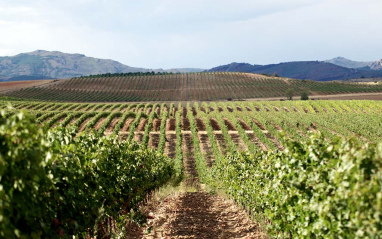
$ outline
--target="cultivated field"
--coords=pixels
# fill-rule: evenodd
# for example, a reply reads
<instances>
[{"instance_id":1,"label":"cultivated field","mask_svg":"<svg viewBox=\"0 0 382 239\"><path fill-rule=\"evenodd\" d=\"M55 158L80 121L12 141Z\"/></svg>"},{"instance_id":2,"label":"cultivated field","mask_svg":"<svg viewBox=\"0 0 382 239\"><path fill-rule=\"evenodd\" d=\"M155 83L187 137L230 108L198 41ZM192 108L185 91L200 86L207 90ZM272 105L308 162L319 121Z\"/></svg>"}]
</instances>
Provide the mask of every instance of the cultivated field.
<instances>
[{"instance_id":1,"label":"cultivated field","mask_svg":"<svg viewBox=\"0 0 382 239\"><path fill-rule=\"evenodd\" d=\"M55 80L31 80L29 81L16 81L4 82L0 82L0 93L2 93L10 91L16 91L25 88L39 86L49 83L53 82Z\"/></svg>"},{"instance_id":2,"label":"cultivated field","mask_svg":"<svg viewBox=\"0 0 382 239\"><path fill-rule=\"evenodd\" d=\"M313 100L307 101L261 101L182 103L68 103L28 101L1 101L0 136L8 141L7 146L19 153L31 146L29 157L38 158L35 153L38 141L42 146L47 158L56 158L53 164L37 164L47 167L47 177L55 177L59 183L55 190L63 192L61 198L48 193L35 192L57 203L50 204L52 212L58 211L58 222L49 228L54 234L57 227L65 228L64 235L76 235L81 232L90 235L107 235L104 230L89 230L98 222L96 212L78 227L73 227L82 217L77 210L92 212L87 206L102 207L103 198L109 199L108 210L114 214L102 213L102 228L119 232L113 224L115 218L139 207L143 201L172 178L179 178L186 187L192 187L195 192L185 192L168 195L162 202L149 206L148 227L137 228L126 222L121 226L126 238L219 238L223 235L227 238L249 238L287 237L304 234L306 238L327 236L349 238L378 237L382 223L380 209L382 174L382 101L350 101ZM30 129L24 130L26 124L18 110L24 110L35 116L42 129L71 129L70 133L53 133L60 141L52 141L51 134L38 133L39 140L43 136L49 139L34 141L35 124L29 125ZM20 162L17 154L4 154L5 159L13 157L9 162ZM215 194L215 190L221 191L235 202L229 201ZM69 183L78 194L65 193ZM56 142L51 149L45 145L49 142ZM65 203L68 209L53 206ZM139 142L141 146L131 146L131 141ZM6 184L12 191L15 183ZM20 174L16 173L14 180L19 181ZM68 182L64 174L74 178ZM52 176L50 171L62 170ZM131 160L124 164L121 158ZM16 164L6 164L21 169ZM6 121L8 117L13 117L11 122ZM210 186L209 193L203 190ZM5 232L14 233L5 227ZM71 212L65 215L62 210Z\"/></svg>"},{"instance_id":3,"label":"cultivated field","mask_svg":"<svg viewBox=\"0 0 382 239\"><path fill-rule=\"evenodd\" d=\"M382 130L380 126L382 119L382 103L370 101L303 101L289 102L244 102L226 103L218 102L189 105L182 107L181 103L177 105L143 103L121 104L74 103L12 102L13 106L18 109L24 109L36 114L38 122L45 124L49 127L64 126L76 126L79 132L94 129L106 135L114 133L125 139L132 139L163 152L173 158L177 153L176 144L181 151L178 140L182 139L183 152L192 152L189 156L194 157L195 151L199 151L210 166L217 155L221 156L234 151L241 151L261 149L283 149L279 135L279 131L284 131L287 137L299 141L306 139L309 131L321 131L329 140L337 136L345 138L355 137L362 142L379 142L382 138ZM200 141L200 148L194 149L196 139Z\"/></svg>"},{"instance_id":4,"label":"cultivated field","mask_svg":"<svg viewBox=\"0 0 382 239\"><path fill-rule=\"evenodd\" d=\"M297 80L244 73L237 73L220 72L216 73L196 73L180 74L146 75L85 77L66 80L61 80L47 85L25 88L4 94L8 96L30 99L41 100L73 102L119 102L178 101L211 101L233 99L239 100L246 99L278 97L284 97L287 89L293 89L295 96L300 96L302 92L307 92L310 96L321 95L328 95L358 93L369 93L382 92L382 84L376 84L372 85L364 84L329 82L318 82L307 80Z\"/></svg>"}]
</instances>

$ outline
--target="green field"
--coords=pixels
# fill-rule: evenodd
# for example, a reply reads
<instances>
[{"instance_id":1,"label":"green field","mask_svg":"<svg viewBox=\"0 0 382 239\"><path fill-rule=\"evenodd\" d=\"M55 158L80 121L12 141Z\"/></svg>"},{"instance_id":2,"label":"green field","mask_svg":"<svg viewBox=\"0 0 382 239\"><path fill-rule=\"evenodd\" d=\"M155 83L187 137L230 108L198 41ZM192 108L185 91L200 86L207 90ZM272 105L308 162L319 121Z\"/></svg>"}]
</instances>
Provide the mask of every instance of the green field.
<instances>
[{"instance_id":1,"label":"green field","mask_svg":"<svg viewBox=\"0 0 382 239\"><path fill-rule=\"evenodd\" d=\"M37 119L31 127L52 131L58 141L67 137L73 148L64 145L50 153L62 164L61 153L74 155L72 159L84 159L83 164L69 166L73 170L77 170L94 161L94 157L105 160L112 155L122 155L122 146L111 146L118 140L136 141L142 145L138 154L133 150L129 155L144 155L152 159L158 157L157 165L153 165L158 175L154 177L150 172L146 176L164 180L154 185L146 185L143 181L132 181L126 185L117 177L104 185L93 177L72 176L79 179L73 187L78 191L84 181L90 183L96 180L100 187L114 188L111 184L118 183L127 189L133 182L141 200L153 190L169 180L207 185L214 190L222 190L256 218L266 218L269 235L276 237L298 235L305 237L336 237L379 238L382 225L381 203L382 167L382 103L377 101L296 101L230 102L176 103L64 103L2 100L0 104L3 111L2 139L10 139L7 148L17 150L30 147L28 133L19 134L15 127L24 127L17 118L21 109ZM73 229L72 224L58 224L70 235L86 231L96 221L88 219L78 229ZM121 215L122 201L101 217L106 220L109 215ZM99 195L97 189L91 205L98 205L96 201L107 196L107 191ZM71 219L80 212L70 207L66 207L72 214L60 217ZM120 166L118 159L106 172L111 173ZM74 203L79 203L83 197L66 198ZM171 160L168 168L162 166L167 157ZM102 173L95 168L87 172L95 175ZM128 163L133 168L140 164L133 160ZM8 224L20 229L19 224L12 224L13 217ZM139 182L147 189L139 191ZM48 148L42 147L41 152L50 152ZM63 184L58 184L57 190L62 190ZM116 197L124 196L113 191ZM37 138L44 138L42 131ZM2 152L2 158L10 157ZM71 171L59 172L71 175ZM109 147L114 151L103 151ZM19 180L16 172L14 180ZM10 123L6 118L15 120ZM155 157L151 152L159 153ZM2 213L6 218L10 214ZM64 158L69 163L71 158ZM96 230L91 233L101 233Z\"/></svg>"}]
</instances>

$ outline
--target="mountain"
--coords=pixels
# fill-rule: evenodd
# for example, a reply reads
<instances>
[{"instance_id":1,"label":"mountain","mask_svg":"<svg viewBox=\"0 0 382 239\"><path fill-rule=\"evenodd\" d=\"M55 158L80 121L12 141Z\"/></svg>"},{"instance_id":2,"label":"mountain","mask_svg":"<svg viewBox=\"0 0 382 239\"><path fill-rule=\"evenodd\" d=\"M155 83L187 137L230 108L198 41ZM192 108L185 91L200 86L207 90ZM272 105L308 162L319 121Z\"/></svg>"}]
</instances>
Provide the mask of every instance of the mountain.
<instances>
[{"instance_id":1,"label":"mountain","mask_svg":"<svg viewBox=\"0 0 382 239\"><path fill-rule=\"evenodd\" d=\"M92 58L94 57L88 57L82 54L71 54L54 51L37 50L33 52L19 54L15 56L5 57L0 57L0 81L21 80L50 79L62 79L74 77L107 73L148 72L146 71L167 72L200 72L205 70L203 69L186 68L165 70L161 69L156 70L143 68L132 67L125 65L113 60Z\"/></svg>"},{"instance_id":2,"label":"mountain","mask_svg":"<svg viewBox=\"0 0 382 239\"><path fill-rule=\"evenodd\" d=\"M377 61L376 61L370 64L369 67L374 70L382 70L382 59Z\"/></svg>"},{"instance_id":3,"label":"mountain","mask_svg":"<svg viewBox=\"0 0 382 239\"><path fill-rule=\"evenodd\" d=\"M363 62L354 61L347 59L343 57L338 57L330 60L326 60L325 62L334 64L336 65L345 67L350 68L360 68L364 70L382 70L382 59L377 61Z\"/></svg>"},{"instance_id":4,"label":"mountain","mask_svg":"<svg viewBox=\"0 0 382 239\"><path fill-rule=\"evenodd\" d=\"M56 51L48 51L39 50L29 53L24 53L14 56L0 58L0 76L3 80L17 78L21 79L26 78L70 78L78 76L96 74L109 73L130 72L147 71L147 69L131 67L122 64L117 61L87 57L82 54L69 54Z\"/></svg>"},{"instance_id":5,"label":"mountain","mask_svg":"<svg viewBox=\"0 0 382 239\"><path fill-rule=\"evenodd\" d=\"M272 74L276 73L280 76L289 78L300 79L309 79L319 81L341 80L357 78L365 78L378 77L382 76L382 70L352 69L325 62L315 61L302 61L298 62L289 62L276 64L264 65L251 65L247 63L233 63L226 65L216 67L209 70L211 72L217 71L242 72L274 75Z\"/></svg>"},{"instance_id":6,"label":"mountain","mask_svg":"<svg viewBox=\"0 0 382 239\"><path fill-rule=\"evenodd\" d=\"M338 57L328 60L325 61L325 62L334 64L340 66L348 68L360 68L368 66L374 62L362 62L354 61L347 59L343 57Z\"/></svg>"}]
</instances>

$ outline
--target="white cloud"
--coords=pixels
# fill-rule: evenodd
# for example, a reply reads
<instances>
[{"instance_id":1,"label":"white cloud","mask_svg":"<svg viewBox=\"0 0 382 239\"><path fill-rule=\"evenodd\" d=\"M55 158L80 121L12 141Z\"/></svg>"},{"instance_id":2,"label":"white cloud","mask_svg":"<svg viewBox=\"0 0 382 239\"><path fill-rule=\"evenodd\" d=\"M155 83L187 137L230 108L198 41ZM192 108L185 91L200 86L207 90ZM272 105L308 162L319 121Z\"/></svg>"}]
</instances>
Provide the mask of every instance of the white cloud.
<instances>
[{"instance_id":1,"label":"white cloud","mask_svg":"<svg viewBox=\"0 0 382 239\"><path fill-rule=\"evenodd\" d=\"M0 55L11 55L38 49L57 50L72 53L82 53L90 56L113 59L129 65L154 68L191 67L211 67L236 61L262 64L296 60L321 60L341 55L357 60L375 60L380 58L382 33L380 29L382 2L378 0L270 0L266 1L254 0L239 0L235 1L221 0L131 0L127 1L83 0L52 1L44 0L29 1L23 0L5 1L0 0Z\"/></svg>"}]
</instances>

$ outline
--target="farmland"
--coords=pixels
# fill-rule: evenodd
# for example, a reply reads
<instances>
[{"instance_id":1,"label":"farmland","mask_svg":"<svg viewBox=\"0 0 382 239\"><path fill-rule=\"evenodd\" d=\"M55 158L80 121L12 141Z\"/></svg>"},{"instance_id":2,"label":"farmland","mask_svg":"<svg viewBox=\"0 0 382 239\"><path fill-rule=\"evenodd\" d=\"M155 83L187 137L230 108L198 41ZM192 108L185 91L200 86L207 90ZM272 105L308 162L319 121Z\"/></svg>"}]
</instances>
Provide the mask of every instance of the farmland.
<instances>
[{"instance_id":1,"label":"farmland","mask_svg":"<svg viewBox=\"0 0 382 239\"><path fill-rule=\"evenodd\" d=\"M29 99L49 101L76 102L115 102L182 101L209 101L233 99L241 100L246 99L277 97L284 97L286 89L293 89L294 96L300 96L302 92L306 92L312 96L360 93L371 93L382 92L382 84L369 85L363 84L331 82L318 82L307 80L298 80L260 75L256 74L223 72L217 72L215 73L158 74L132 74L127 76L122 74L115 74L108 76L98 76L75 78L63 80L40 86L27 87L4 94L7 96Z\"/></svg>"},{"instance_id":2,"label":"farmland","mask_svg":"<svg viewBox=\"0 0 382 239\"><path fill-rule=\"evenodd\" d=\"M262 217L271 222L267 224L269 235L277 237L306 234L306 237L329 235L346 237L360 234L372 237L380 233L381 215L373 213L379 211L381 170L381 158L382 120L382 103L378 101L315 101L267 101L213 102L143 103L139 102L121 103L76 103L33 101L1 101L1 108L10 115L21 110L31 113L43 130L68 128L79 149L87 151L88 144L99 142L90 148L89 160L93 160L94 150L104 149L104 145L118 151L122 146L112 146L117 138L130 142L135 141L139 143L142 150L148 148L158 153L158 165L152 166L159 168L163 159L159 155L165 155L173 162L173 166L156 171L162 180L161 185L168 179L163 172L180 177L185 184L197 186L197 194L186 194L180 198L184 203L179 206L174 198L174 205L165 210L174 210L172 215L178 219L180 211L185 219L189 208L183 210L178 208L191 207L200 212L211 209L200 206L209 201L224 211L232 206L225 206L199 188L204 185L224 191L231 198L255 218ZM173 225L172 229L160 235L178 235L186 231L190 237L194 232L187 225L187 219L178 220L186 220ZM148 191L138 191L140 199L158 185L144 185ZM256 231L256 226L241 221L234 224L241 228L249 227ZM208 235L212 237L219 236L220 231L211 230ZM94 196L94 206L101 196L107 197L108 193ZM152 160L155 156L150 153L143 153ZM305 221L305 213L309 213L311 220ZM349 214L351 214L351 226L347 226ZM212 228L216 216L211 216ZM82 224L82 229L86 230L88 224ZM328 221L336 223L334 228ZM240 234L229 234L234 238ZM115 167L121 167L117 160ZM87 134L94 138L87 139ZM224 221L223 226L230 221ZM235 215L241 214L236 210ZM116 138L109 139L102 136Z\"/></svg>"},{"instance_id":3,"label":"farmland","mask_svg":"<svg viewBox=\"0 0 382 239\"><path fill-rule=\"evenodd\" d=\"M339 136L345 138L355 137L362 142L378 142L382 137L380 126L381 122L382 103L370 101L297 101L295 102L233 102L227 103L217 102L188 105L137 103L126 104L120 103L109 104L89 103L58 103L36 102L14 102L10 103L17 109L25 109L37 116L37 121L49 127L64 126L76 126L79 132L94 129L106 135L115 133L123 138L132 139L166 153L171 156L175 156L176 132L178 126L181 130L181 134L191 137L194 131L197 132L197 137L203 142L200 148L213 160L214 156L223 155L236 149L244 151L248 149L255 150L259 148L264 149L282 149L281 143L278 137L279 131L283 131L291 139L300 141L307 137L307 131L320 131L329 139ZM211 151L211 140L215 143L213 147L216 151ZM163 138L164 133L167 139Z\"/></svg>"}]
</instances>

